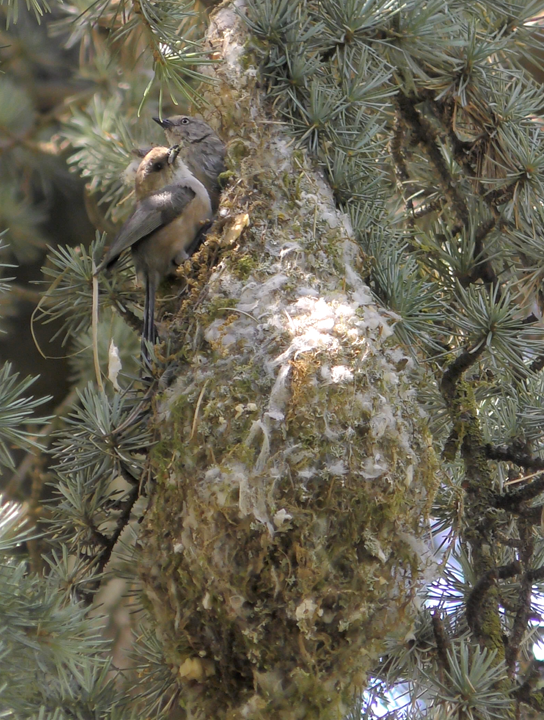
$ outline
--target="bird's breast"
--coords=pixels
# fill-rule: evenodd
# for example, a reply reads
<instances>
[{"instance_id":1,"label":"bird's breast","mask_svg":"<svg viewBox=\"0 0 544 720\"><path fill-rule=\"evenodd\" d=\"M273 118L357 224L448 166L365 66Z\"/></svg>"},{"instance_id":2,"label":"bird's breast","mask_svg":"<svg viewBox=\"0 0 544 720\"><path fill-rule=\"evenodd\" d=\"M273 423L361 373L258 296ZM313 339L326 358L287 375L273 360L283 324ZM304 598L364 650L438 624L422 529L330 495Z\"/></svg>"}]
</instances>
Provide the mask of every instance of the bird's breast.
<instances>
[{"instance_id":1,"label":"bird's breast","mask_svg":"<svg viewBox=\"0 0 544 720\"><path fill-rule=\"evenodd\" d=\"M132 253L137 276L143 280L147 277L154 275L158 282L166 276L174 272L176 267L188 257L186 250L192 243L203 226L211 217L210 203L206 193L205 199L199 194L185 207L182 213L169 223L158 229L132 247Z\"/></svg>"}]
</instances>

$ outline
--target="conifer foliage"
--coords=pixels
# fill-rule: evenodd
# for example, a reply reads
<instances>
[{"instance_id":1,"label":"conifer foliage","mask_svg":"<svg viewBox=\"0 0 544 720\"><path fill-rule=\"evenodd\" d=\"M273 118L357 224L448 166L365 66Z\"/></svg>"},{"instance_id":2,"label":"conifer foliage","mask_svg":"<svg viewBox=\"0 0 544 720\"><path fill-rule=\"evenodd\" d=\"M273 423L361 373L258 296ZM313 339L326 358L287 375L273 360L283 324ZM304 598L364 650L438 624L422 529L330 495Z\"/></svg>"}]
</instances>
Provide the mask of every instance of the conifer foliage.
<instances>
[{"instance_id":1,"label":"conifer foliage","mask_svg":"<svg viewBox=\"0 0 544 720\"><path fill-rule=\"evenodd\" d=\"M408 635L384 638L383 654L348 717L477 720L538 717L543 712L542 663L533 652L541 637L541 610L544 585L544 378L543 294L544 262L544 94L540 64L542 3L535 0L247 0L236 5L248 31L247 64L254 64L268 97L271 115L319 165L366 258L364 279L394 325L396 337L412 355L435 447L442 460L443 482L436 495L428 537L437 553L432 577L422 578L420 610ZM13 469L12 446L33 453L47 445L50 459L40 478L49 482L50 500L43 507L33 496L28 515L44 517L38 530L25 517L25 507L6 500L0 509L0 709L6 718L164 717L183 701L145 610L133 599L138 611L130 670L115 674L102 632L105 622L88 610L107 573L122 576L138 598L137 543L123 536L146 484L151 392L139 384L136 354L140 299L128 263L113 277L100 278L100 324L93 329L93 262L130 206L127 173L132 148L162 141L158 129L138 114L201 98L202 65L213 61L204 48L205 16L201 8L165 0L49 4L34 0L25 9L14 0L2 8L9 41L30 42L40 20L65 47L79 50L76 94L44 113L26 84L15 86L16 56L11 55L0 83L0 216L11 229L7 237L18 261L34 255L45 245L39 227L44 212L22 188L25 173L45 189L58 178L62 156L86 181L87 207L98 234L91 248L58 247L50 252L44 271L49 284L39 305L38 320L55 323L65 346L80 351L72 361L74 389L55 419L43 418L31 434L24 424L40 402L28 394L32 379L20 381L8 363L0 369L0 463ZM112 327L125 370L117 390L108 380L98 387L91 345L95 330L103 368Z\"/></svg>"},{"instance_id":2,"label":"conifer foliage","mask_svg":"<svg viewBox=\"0 0 544 720\"><path fill-rule=\"evenodd\" d=\"M542 159L544 150L541 120L542 88L525 68L538 66L540 3L333 1L294 3L249 0L248 21L277 112L290 124L295 137L315 154L342 205L350 215L357 238L371 259L370 286L385 308L397 314L396 333L431 370L425 400L448 479L437 495L433 527L446 569L428 590L427 601L411 637L392 643L367 697L366 716L376 711L372 701L393 684L405 696L395 715L411 717L507 717L544 708L538 688L540 664L531 651L539 636L539 580L543 546L540 528L542 451L542 296Z\"/></svg>"}]
</instances>

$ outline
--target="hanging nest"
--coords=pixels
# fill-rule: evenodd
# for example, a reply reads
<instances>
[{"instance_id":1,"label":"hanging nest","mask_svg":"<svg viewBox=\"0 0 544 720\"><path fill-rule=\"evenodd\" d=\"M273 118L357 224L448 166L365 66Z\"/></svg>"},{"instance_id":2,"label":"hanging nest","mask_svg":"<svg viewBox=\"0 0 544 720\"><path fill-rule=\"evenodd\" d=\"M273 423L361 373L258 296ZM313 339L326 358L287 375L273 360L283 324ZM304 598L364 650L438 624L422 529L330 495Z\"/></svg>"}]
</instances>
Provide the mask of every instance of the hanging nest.
<instances>
[{"instance_id":1,"label":"hanging nest","mask_svg":"<svg viewBox=\"0 0 544 720\"><path fill-rule=\"evenodd\" d=\"M387 632L408 632L415 613L415 596L421 574L431 563L421 538L437 482L437 466L423 412L418 405L414 363L393 337L394 319L376 307L361 277L366 263L352 239L348 219L336 210L330 189L303 153L294 150L276 125L268 123L250 67L243 70L233 49L241 32L234 15L221 10L211 33L227 61L218 70L217 102L225 124L236 137L230 144L230 165L235 177L223 195L221 225L208 241L217 263L200 274L192 272L189 295L170 330L179 341L174 381L156 400L155 426L158 441L151 454L155 481L143 530L141 571L147 602L188 718L340 718L365 683L365 673L377 662Z\"/></svg>"}]
</instances>

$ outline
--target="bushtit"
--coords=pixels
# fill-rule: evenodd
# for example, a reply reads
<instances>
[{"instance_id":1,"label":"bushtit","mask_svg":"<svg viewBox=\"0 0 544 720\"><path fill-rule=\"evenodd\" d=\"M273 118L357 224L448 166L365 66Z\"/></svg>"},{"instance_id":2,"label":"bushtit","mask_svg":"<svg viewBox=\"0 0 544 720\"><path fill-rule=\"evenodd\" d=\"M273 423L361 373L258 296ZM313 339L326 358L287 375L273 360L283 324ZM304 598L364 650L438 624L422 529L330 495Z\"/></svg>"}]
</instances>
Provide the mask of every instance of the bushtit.
<instances>
[{"instance_id":1,"label":"bushtit","mask_svg":"<svg viewBox=\"0 0 544 720\"><path fill-rule=\"evenodd\" d=\"M210 126L202 120L188 116L181 115L162 119L156 117L152 119L164 128L168 144L182 144L181 154L185 162L191 171L207 189L210 197L213 215L217 212L221 190L218 180L219 175L227 170L224 162L226 151L225 145Z\"/></svg>"},{"instance_id":2,"label":"bushtit","mask_svg":"<svg viewBox=\"0 0 544 720\"><path fill-rule=\"evenodd\" d=\"M153 343L157 338L154 320L155 294L161 280L174 271L177 266L191 254L200 231L212 216L210 201L206 188L191 173L179 156L179 145L171 148L157 147L150 150L141 162L136 173L135 183L136 207L117 235L96 272L111 268L124 250L130 248L137 275L145 285L144 323L142 337L142 355L145 361L150 361L146 341Z\"/></svg>"}]
</instances>

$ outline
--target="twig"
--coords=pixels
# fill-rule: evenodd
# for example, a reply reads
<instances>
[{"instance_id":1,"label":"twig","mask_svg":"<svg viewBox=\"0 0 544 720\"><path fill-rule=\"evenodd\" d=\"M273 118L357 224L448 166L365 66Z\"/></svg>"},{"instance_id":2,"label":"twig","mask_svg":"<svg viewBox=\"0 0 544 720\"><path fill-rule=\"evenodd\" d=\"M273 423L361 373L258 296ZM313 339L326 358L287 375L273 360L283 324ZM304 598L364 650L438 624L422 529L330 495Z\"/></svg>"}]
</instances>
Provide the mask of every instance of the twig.
<instances>
[{"instance_id":1,"label":"twig","mask_svg":"<svg viewBox=\"0 0 544 720\"><path fill-rule=\"evenodd\" d=\"M444 202L442 198L438 198L421 204L413 209L412 213L413 219L418 219L438 210L443 206Z\"/></svg>"},{"instance_id":2,"label":"twig","mask_svg":"<svg viewBox=\"0 0 544 720\"><path fill-rule=\"evenodd\" d=\"M441 389L444 397L450 400L454 397L457 383L465 372L474 364L486 346L482 343L478 349L471 351L465 349L447 368L442 378L441 385Z\"/></svg>"},{"instance_id":3,"label":"twig","mask_svg":"<svg viewBox=\"0 0 544 720\"><path fill-rule=\"evenodd\" d=\"M533 694L533 690L541 683L544 671L544 662L533 658L530 664L524 680L522 684L512 692L513 697L519 701L529 705L539 711L544 711L544 698L540 692L537 696Z\"/></svg>"},{"instance_id":4,"label":"twig","mask_svg":"<svg viewBox=\"0 0 544 720\"><path fill-rule=\"evenodd\" d=\"M410 196L412 194L410 190L407 186L410 180L404 151L403 142L405 135L405 129L404 120L399 108L396 110L393 132L390 144L390 150L394 165L396 178L398 187L405 201L405 209L408 215L408 224L413 226L413 212L414 214L413 202Z\"/></svg>"},{"instance_id":5,"label":"twig","mask_svg":"<svg viewBox=\"0 0 544 720\"><path fill-rule=\"evenodd\" d=\"M522 517L518 524L522 546L519 552L520 559L524 572L522 576L518 596L518 607L505 650L505 659L510 677L514 677L521 647L522 640L527 628L531 607L532 582L528 572L534 551L533 529Z\"/></svg>"},{"instance_id":6,"label":"twig","mask_svg":"<svg viewBox=\"0 0 544 720\"><path fill-rule=\"evenodd\" d=\"M544 471L544 459L532 456L528 453L523 451L519 451L511 447L505 446L493 446L488 443L485 447L486 457L492 460L507 462L514 464L527 469Z\"/></svg>"},{"instance_id":7,"label":"twig","mask_svg":"<svg viewBox=\"0 0 544 720\"><path fill-rule=\"evenodd\" d=\"M529 367L529 371L532 373L537 373L541 371L544 367L544 354L543 354L541 355L540 355L534 360L533 361Z\"/></svg>"},{"instance_id":8,"label":"twig","mask_svg":"<svg viewBox=\"0 0 544 720\"><path fill-rule=\"evenodd\" d=\"M211 379L212 378L208 378L205 382L202 388L198 398L196 406L192 425L191 434L188 440L192 440L195 433L197 424L200 407L201 405L206 388Z\"/></svg>"},{"instance_id":9,"label":"twig","mask_svg":"<svg viewBox=\"0 0 544 720\"><path fill-rule=\"evenodd\" d=\"M27 302L30 302L34 304L39 302L42 296L42 293L22 287L16 284L9 284L9 295L14 297L19 300Z\"/></svg>"},{"instance_id":10,"label":"twig","mask_svg":"<svg viewBox=\"0 0 544 720\"><path fill-rule=\"evenodd\" d=\"M72 408L78 397L75 387L53 411L54 417L33 439L43 441L49 438L56 428L61 418ZM12 497L15 495L16 488L21 485L36 460L36 449L31 449L25 456L13 474L4 491L7 496Z\"/></svg>"},{"instance_id":11,"label":"twig","mask_svg":"<svg viewBox=\"0 0 544 720\"><path fill-rule=\"evenodd\" d=\"M91 604L95 594L100 586L104 569L110 560L113 550L123 531L129 522L132 510L139 496L139 486L137 485L132 487L125 502L122 510L117 519L115 530L112 535L108 538L101 534L102 539L97 538L101 544L106 544L94 559L93 564L95 566L97 575L91 585L90 589L80 595L81 599L87 604Z\"/></svg>"},{"instance_id":12,"label":"twig","mask_svg":"<svg viewBox=\"0 0 544 720\"><path fill-rule=\"evenodd\" d=\"M454 213L461 224L465 227L469 228L469 213L467 203L456 186L439 147L439 139L436 131L432 124L416 109L417 99L409 97L400 92L397 97L398 105L403 117L411 126L419 142L425 150L436 171L440 185L445 196L451 205Z\"/></svg>"},{"instance_id":13,"label":"twig","mask_svg":"<svg viewBox=\"0 0 544 720\"><path fill-rule=\"evenodd\" d=\"M98 279L96 275L96 266L93 258L92 263L92 321L91 325L92 329L93 353L93 357L96 379L99 391L103 394L104 388L102 380L100 365L98 353Z\"/></svg>"},{"instance_id":14,"label":"twig","mask_svg":"<svg viewBox=\"0 0 544 720\"><path fill-rule=\"evenodd\" d=\"M450 672L450 664L447 652L451 647L451 642L441 618L440 611L435 608L432 618L433 631L436 643L437 653L439 664L446 672Z\"/></svg>"},{"instance_id":15,"label":"twig","mask_svg":"<svg viewBox=\"0 0 544 720\"><path fill-rule=\"evenodd\" d=\"M467 623L477 637L481 637L482 631L480 620L480 609L487 594L499 579L504 579L515 576L521 572L522 567L520 562L517 560L507 565L492 569L486 572L477 582L474 586L466 602L466 615Z\"/></svg>"},{"instance_id":16,"label":"twig","mask_svg":"<svg viewBox=\"0 0 544 720\"><path fill-rule=\"evenodd\" d=\"M544 491L544 473L540 474L538 479L521 489L507 493L496 495L493 501L494 507L515 512L519 511L519 505L535 498Z\"/></svg>"},{"instance_id":17,"label":"twig","mask_svg":"<svg viewBox=\"0 0 544 720\"><path fill-rule=\"evenodd\" d=\"M127 308L123 307L121 303L114 297L109 296L111 300L116 311L131 328L141 335L143 330L143 323L141 319L137 317L134 313Z\"/></svg>"}]
</instances>

